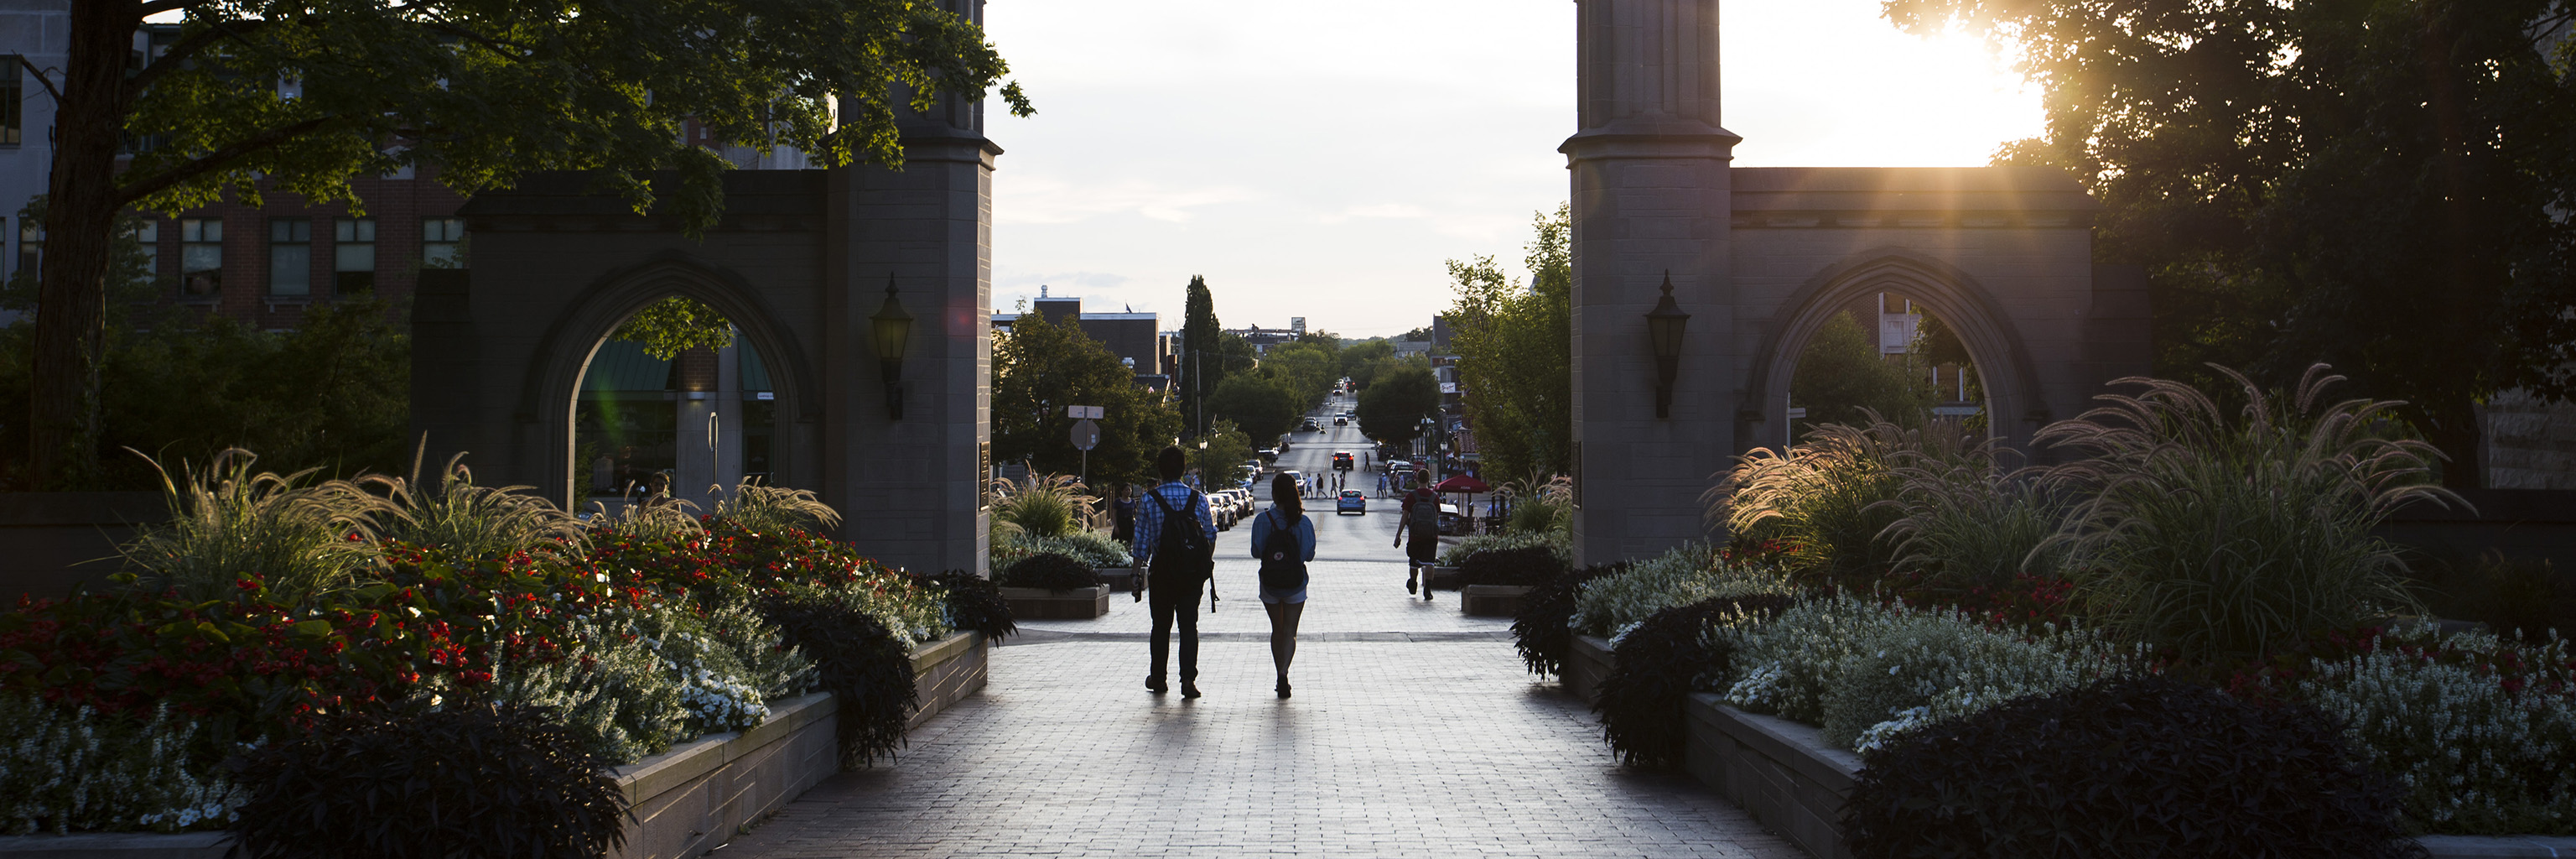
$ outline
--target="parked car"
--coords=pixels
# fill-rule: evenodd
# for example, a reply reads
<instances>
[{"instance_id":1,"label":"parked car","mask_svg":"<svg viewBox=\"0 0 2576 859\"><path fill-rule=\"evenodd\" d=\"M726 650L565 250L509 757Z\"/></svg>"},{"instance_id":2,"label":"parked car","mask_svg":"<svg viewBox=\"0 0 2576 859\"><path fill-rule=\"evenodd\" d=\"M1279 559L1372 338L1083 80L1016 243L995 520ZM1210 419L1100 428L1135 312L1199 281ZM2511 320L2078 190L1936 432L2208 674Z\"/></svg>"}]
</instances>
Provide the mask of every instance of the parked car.
<instances>
[{"instance_id":1,"label":"parked car","mask_svg":"<svg viewBox=\"0 0 2576 859\"><path fill-rule=\"evenodd\" d=\"M1275 463L1282 453L1278 448L1264 448L1257 452L1260 462L1266 464L1271 463Z\"/></svg>"},{"instance_id":2,"label":"parked car","mask_svg":"<svg viewBox=\"0 0 2576 859\"><path fill-rule=\"evenodd\" d=\"M1366 496L1361 490L1344 490L1337 499L1336 506L1336 516L1346 513L1356 513L1362 515L1366 514Z\"/></svg>"},{"instance_id":3,"label":"parked car","mask_svg":"<svg viewBox=\"0 0 2576 859\"><path fill-rule=\"evenodd\" d=\"M1249 488L1227 490L1239 519L1254 515L1256 511L1256 493Z\"/></svg>"}]
</instances>

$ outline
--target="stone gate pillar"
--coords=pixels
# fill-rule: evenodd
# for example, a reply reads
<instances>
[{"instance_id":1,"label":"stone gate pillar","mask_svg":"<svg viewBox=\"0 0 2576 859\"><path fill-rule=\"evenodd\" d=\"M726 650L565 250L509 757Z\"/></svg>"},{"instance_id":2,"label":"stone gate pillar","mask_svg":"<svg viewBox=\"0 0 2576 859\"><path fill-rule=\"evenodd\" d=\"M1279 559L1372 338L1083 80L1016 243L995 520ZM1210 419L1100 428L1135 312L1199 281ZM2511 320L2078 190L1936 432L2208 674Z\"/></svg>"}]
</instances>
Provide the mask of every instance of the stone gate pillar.
<instances>
[{"instance_id":1,"label":"stone gate pillar","mask_svg":"<svg viewBox=\"0 0 2576 859\"><path fill-rule=\"evenodd\" d=\"M960 569L980 575L986 570L988 514L983 503L989 432L991 357L991 181L1000 148L984 137L982 103L951 97L926 114L898 108L906 164L899 170L860 166L835 169L826 190L829 233L824 250L824 364L839 380L826 385L821 458L825 500L845 515L841 537L888 564L925 572ZM901 418L891 417L869 320L884 306L890 276L902 306L914 319L901 372ZM984 0L942 0L942 5L980 26Z\"/></svg>"},{"instance_id":2,"label":"stone gate pillar","mask_svg":"<svg viewBox=\"0 0 2576 859\"><path fill-rule=\"evenodd\" d=\"M1741 139L1720 127L1718 1L1714 0L1578 0L1579 131L1562 145L1571 173L1574 474L1577 490L1572 535L1577 565L1645 557L1706 534L1698 498L1737 445L1732 433L1736 359L1720 352L1734 323L1729 269L1731 147ZM1667 271L1680 309L1690 315L1669 418L1655 416L1656 361L1647 338L1646 314L1656 306Z\"/></svg>"}]
</instances>

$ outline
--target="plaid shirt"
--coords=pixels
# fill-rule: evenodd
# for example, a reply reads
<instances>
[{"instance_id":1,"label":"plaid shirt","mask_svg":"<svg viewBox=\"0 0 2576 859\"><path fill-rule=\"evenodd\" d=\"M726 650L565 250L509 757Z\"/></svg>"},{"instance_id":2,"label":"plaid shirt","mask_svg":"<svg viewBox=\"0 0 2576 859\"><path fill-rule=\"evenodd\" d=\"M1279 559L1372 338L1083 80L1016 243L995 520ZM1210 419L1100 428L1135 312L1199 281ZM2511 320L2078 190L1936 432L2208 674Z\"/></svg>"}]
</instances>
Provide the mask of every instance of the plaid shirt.
<instances>
[{"instance_id":1,"label":"plaid shirt","mask_svg":"<svg viewBox=\"0 0 2576 859\"><path fill-rule=\"evenodd\" d=\"M1178 482L1160 485L1149 491L1147 498L1139 499L1132 552L1138 564L1150 564L1152 554L1158 547L1166 514L1165 506L1178 507L1190 501L1189 512L1201 523L1204 534L1212 544L1217 533L1205 494L1200 492L1193 501L1191 488Z\"/></svg>"}]
</instances>

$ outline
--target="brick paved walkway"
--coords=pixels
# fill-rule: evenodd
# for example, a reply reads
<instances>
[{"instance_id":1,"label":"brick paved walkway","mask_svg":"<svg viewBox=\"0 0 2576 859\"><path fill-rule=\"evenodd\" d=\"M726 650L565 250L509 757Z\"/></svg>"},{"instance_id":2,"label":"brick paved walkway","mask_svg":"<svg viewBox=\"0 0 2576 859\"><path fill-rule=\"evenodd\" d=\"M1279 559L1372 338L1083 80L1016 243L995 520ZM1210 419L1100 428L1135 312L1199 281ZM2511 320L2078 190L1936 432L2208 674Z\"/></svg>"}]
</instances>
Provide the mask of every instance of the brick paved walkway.
<instances>
[{"instance_id":1,"label":"brick paved walkway","mask_svg":"<svg viewBox=\"0 0 2576 859\"><path fill-rule=\"evenodd\" d=\"M1463 617L1454 590L1427 602L1407 596L1391 537L1396 517L1382 511L1363 517L1316 516L1321 538L1289 701L1273 697L1266 616L1255 599L1246 525L1221 535L1218 613L1201 604L1203 700L1145 692L1147 612L1120 596L1112 615L1097 620L1024 622L1025 634L994 652L988 690L922 726L894 764L832 778L717 855L724 857L1213 856L1747 857L1804 859L1805 854L1689 778L1618 768L1587 709L1523 671L1503 620Z\"/></svg>"}]
</instances>

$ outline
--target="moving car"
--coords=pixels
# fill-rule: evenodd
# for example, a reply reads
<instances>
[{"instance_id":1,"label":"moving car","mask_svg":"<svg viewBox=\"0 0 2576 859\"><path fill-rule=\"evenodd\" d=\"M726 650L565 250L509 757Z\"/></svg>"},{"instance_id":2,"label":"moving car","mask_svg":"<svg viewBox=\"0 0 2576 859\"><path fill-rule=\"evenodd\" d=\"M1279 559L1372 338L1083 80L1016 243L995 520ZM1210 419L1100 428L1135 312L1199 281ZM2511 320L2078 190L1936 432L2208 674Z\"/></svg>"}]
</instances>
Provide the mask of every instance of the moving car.
<instances>
[{"instance_id":1,"label":"moving car","mask_svg":"<svg viewBox=\"0 0 2576 859\"><path fill-rule=\"evenodd\" d=\"M1338 497L1336 503L1336 512L1337 516L1344 513L1356 513L1364 516L1366 512L1366 496L1361 490L1344 490Z\"/></svg>"},{"instance_id":2,"label":"moving car","mask_svg":"<svg viewBox=\"0 0 2576 859\"><path fill-rule=\"evenodd\" d=\"M1356 463L1354 454L1348 451L1335 451L1332 456L1332 465L1335 470L1350 471L1355 469Z\"/></svg>"},{"instance_id":3,"label":"moving car","mask_svg":"<svg viewBox=\"0 0 2576 859\"><path fill-rule=\"evenodd\" d=\"M1337 416L1335 417L1333 422L1335 426L1347 426L1350 418Z\"/></svg>"}]
</instances>

